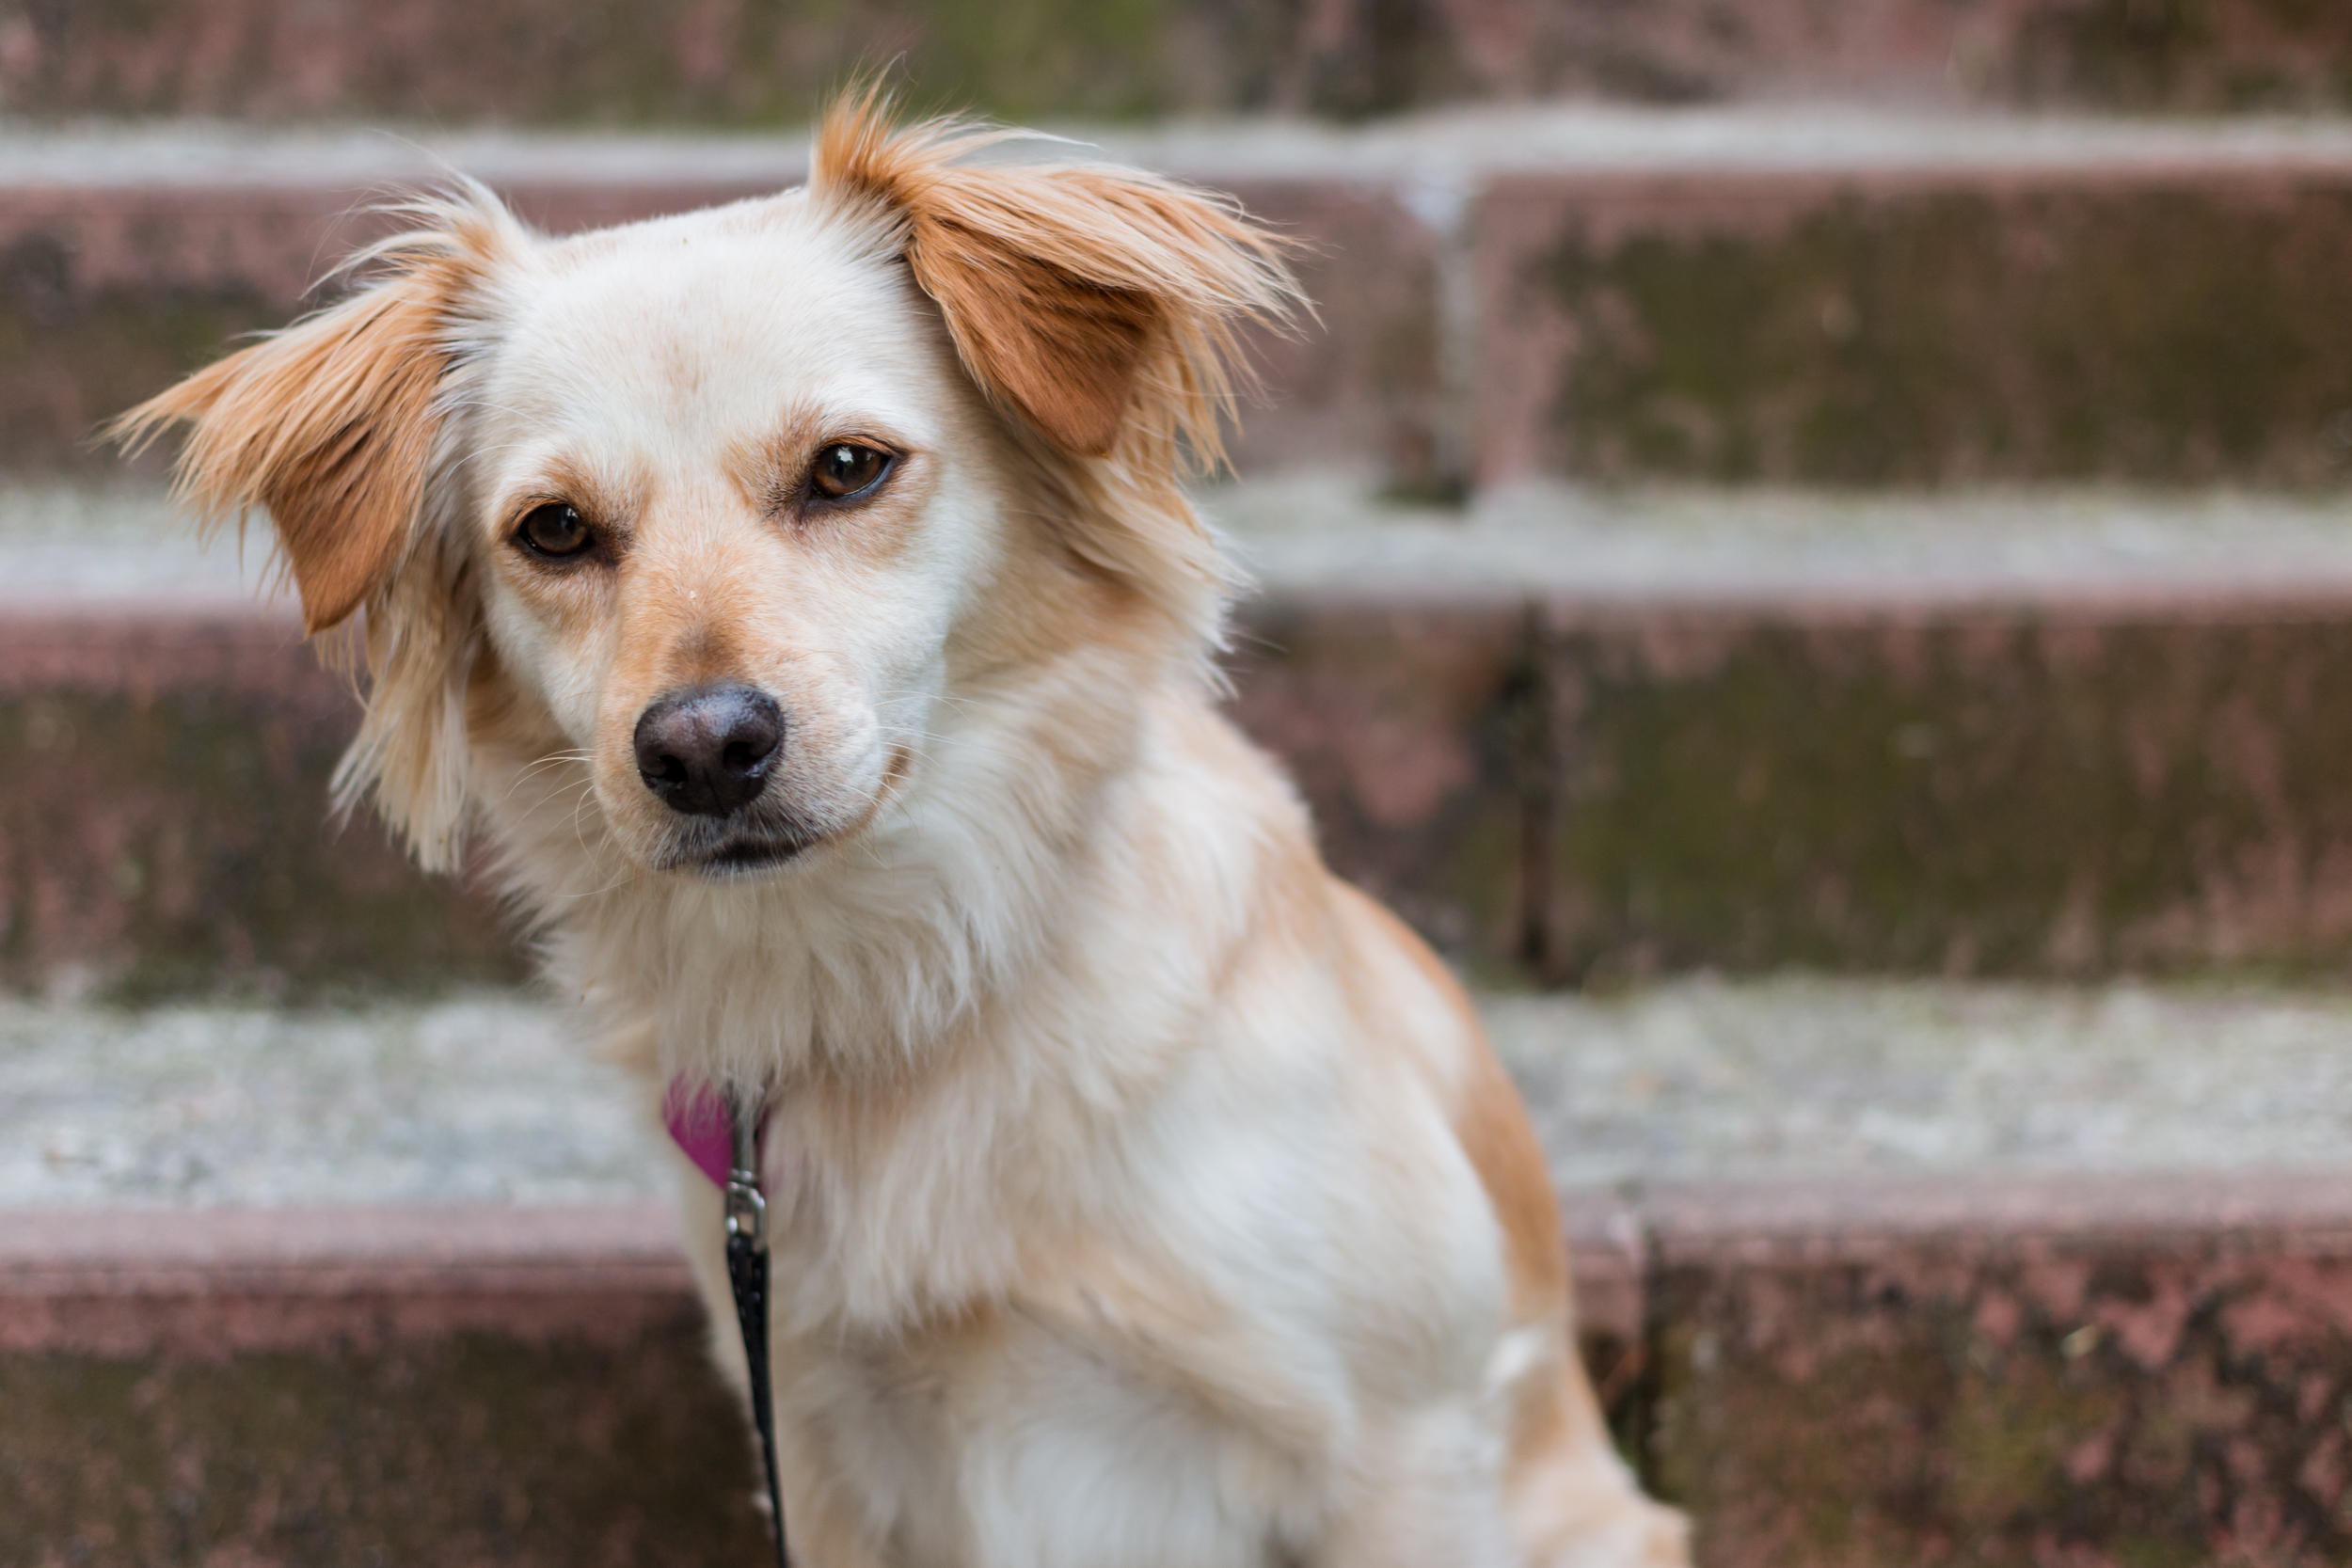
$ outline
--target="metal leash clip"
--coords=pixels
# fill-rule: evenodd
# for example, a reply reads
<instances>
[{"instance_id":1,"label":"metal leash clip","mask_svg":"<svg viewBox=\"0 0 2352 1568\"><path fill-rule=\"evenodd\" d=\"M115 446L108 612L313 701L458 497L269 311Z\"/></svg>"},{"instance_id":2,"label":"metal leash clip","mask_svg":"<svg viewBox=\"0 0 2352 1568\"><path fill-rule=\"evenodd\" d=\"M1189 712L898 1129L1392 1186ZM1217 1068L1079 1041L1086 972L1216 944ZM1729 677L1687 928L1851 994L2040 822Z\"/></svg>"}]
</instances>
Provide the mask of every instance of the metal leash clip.
<instances>
[{"instance_id":1,"label":"metal leash clip","mask_svg":"<svg viewBox=\"0 0 2352 1568\"><path fill-rule=\"evenodd\" d=\"M777 1460L769 1354L769 1265L767 1207L759 1183L759 1142L765 1116L765 1100L741 1097L730 1092L726 1097L732 1143L730 1164L723 1198L726 1265L745 1354L751 1399L771 1511L778 1568L790 1568Z\"/></svg>"},{"instance_id":2,"label":"metal leash clip","mask_svg":"<svg viewBox=\"0 0 2352 1568\"><path fill-rule=\"evenodd\" d=\"M755 1147L747 1148L742 1117L738 1117L734 1134L735 1144L730 1171L723 1196L724 1231L731 1243L740 1237L752 1245L764 1248L768 1241L766 1202L757 1183L755 1129L751 1135Z\"/></svg>"}]
</instances>

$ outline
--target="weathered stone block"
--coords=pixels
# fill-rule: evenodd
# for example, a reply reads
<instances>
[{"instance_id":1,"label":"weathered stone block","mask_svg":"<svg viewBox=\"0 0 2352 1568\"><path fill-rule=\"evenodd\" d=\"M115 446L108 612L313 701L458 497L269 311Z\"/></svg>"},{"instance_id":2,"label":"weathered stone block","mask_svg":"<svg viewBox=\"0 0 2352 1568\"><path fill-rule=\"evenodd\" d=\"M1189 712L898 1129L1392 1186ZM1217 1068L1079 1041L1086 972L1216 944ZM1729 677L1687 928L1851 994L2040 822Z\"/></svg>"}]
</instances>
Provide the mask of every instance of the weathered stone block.
<instances>
[{"instance_id":1,"label":"weathered stone block","mask_svg":"<svg viewBox=\"0 0 2352 1568\"><path fill-rule=\"evenodd\" d=\"M1399 483L1425 483L1439 461L1443 411L1437 314L1437 236L1387 190L1342 181L1234 182L1233 195L1297 245L1291 260L1312 309L1284 333L1253 333L1247 348L1262 374L1264 397L1237 407L1229 441L1234 467L1248 472L1318 466L1379 468Z\"/></svg>"},{"instance_id":2,"label":"weathered stone block","mask_svg":"<svg viewBox=\"0 0 2352 1568\"><path fill-rule=\"evenodd\" d=\"M410 121L582 124L802 124L851 72L897 60L928 100L1022 116L1131 117L1169 107L1177 62L1164 57L1167 8L1148 0L1107 6L1074 0L1031 0L984 8L917 0L850 8L773 3L684 10L608 1L498 0L489 5L434 0L289 6L278 0L207 0L157 12L136 1L63 8L19 2L0 10L0 102L18 114L139 116L189 115L263 119L390 117ZM1226 31L1213 13L1194 55L1220 59Z\"/></svg>"},{"instance_id":3,"label":"weathered stone block","mask_svg":"<svg viewBox=\"0 0 2352 1568\"><path fill-rule=\"evenodd\" d=\"M2352 473L2352 187L2335 177L2221 170L2202 175L2084 167L2060 178L2025 168L1907 177L1789 173L1500 179L1477 206L1482 309L1479 474L1488 481L1544 471L1605 481L1641 477L1876 484L2065 479L2316 483Z\"/></svg>"},{"instance_id":4,"label":"weathered stone block","mask_svg":"<svg viewBox=\"0 0 2352 1568\"><path fill-rule=\"evenodd\" d=\"M1920 1227L1890 1212L1933 1205L1850 1189L1810 1225L1775 1226L1767 1194L1722 1206L1684 1231L1670 1201L1661 1207L1661 1252L1651 1284L1658 1380L1648 1453L1659 1485L1698 1520L1698 1560L1708 1568L1796 1564L1825 1568L1918 1562L2089 1568L2245 1561L2287 1568L2343 1561L2352 1547L2345 1390L2352 1387L2352 1258L2339 1217L2309 1222L2201 1213L2194 1180L2141 1182L2143 1224L2106 1229L2080 1211L2081 1183L2020 1184L2002 1214Z\"/></svg>"},{"instance_id":5,"label":"weathered stone block","mask_svg":"<svg viewBox=\"0 0 2352 1568\"><path fill-rule=\"evenodd\" d=\"M745 1564L771 1551L753 1502L756 1479L741 1414L709 1365L698 1307L675 1298L661 1324L619 1343L607 1337L566 1337L531 1342L487 1332L358 1350L288 1351L115 1360L74 1354L0 1355L0 1559L32 1565L245 1561L362 1568L383 1563L489 1562L518 1565Z\"/></svg>"},{"instance_id":6,"label":"weathered stone block","mask_svg":"<svg viewBox=\"0 0 2352 1568\"><path fill-rule=\"evenodd\" d=\"M2352 952L2352 735L2335 695L2352 676L2352 630L2324 608L2170 608L1668 609L1633 615L1561 609L1546 627L1544 667L1559 752L1545 873L1540 970L1553 980L1704 965L2050 974L2246 968L2340 974Z\"/></svg>"},{"instance_id":7,"label":"weathered stone block","mask_svg":"<svg viewBox=\"0 0 2352 1568\"><path fill-rule=\"evenodd\" d=\"M1522 938L1519 878L1524 829L1519 756L1532 745L1528 619L1516 604L1422 605L1278 597L1250 605L1236 638L1234 716L1248 734L1285 764L1311 807L1326 857L1335 869L1389 904L1450 957L1481 972L1513 968Z\"/></svg>"},{"instance_id":8,"label":"weathered stone block","mask_svg":"<svg viewBox=\"0 0 2352 1568\"><path fill-rule=\"evenodd\" d=\"M2047 0L2042 5L2013 8L2008 30L1990 25L1956 38L1950 68L1964 88L1994 101L2036 104L2083 104L2139 111L2222 111L2340 108L2352 102L2352 10L2301 0Z\"/></svg>"},{"instance_id":9,"label":"weathered stone block","mask_svg":"<svg viewBox=\"0 0 2352 1568\"><path fill-rule=\"evenodd\" d=\"M357 723L358 706L345 681L320 667L291 623L273 617L123 616L0 622L0 754L11 763L0 800L0 983L35 988L92 986L126 997L192 990L299 994L353 984L392 986L513 979L520 973L516 950L489 899L455 881L421 879L364 813L340 827L332 819L326 779Z\"/></svg>"}]
</instances>

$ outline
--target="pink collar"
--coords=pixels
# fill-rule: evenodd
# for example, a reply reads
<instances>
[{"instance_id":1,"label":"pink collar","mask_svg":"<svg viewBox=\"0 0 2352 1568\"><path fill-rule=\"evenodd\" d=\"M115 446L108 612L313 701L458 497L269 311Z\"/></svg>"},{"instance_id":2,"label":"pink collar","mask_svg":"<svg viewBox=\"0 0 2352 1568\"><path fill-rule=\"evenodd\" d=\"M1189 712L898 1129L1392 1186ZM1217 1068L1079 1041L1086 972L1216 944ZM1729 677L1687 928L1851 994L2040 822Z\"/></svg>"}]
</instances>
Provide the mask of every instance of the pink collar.
<instances>
[{"instance_id":1,"label":"pink collar","mask_svg":"<svg viewBox=\"0 0 2352 1568\"><path fill-rule=\"evenodd\" d=\"M725 1188L731 1165L732 1141L727 1106L723 1097L710 1087L681 1078L669 1082L663 1105L663 1122L673 1141L716 1186Z\"/></svg>"}]
</instances>

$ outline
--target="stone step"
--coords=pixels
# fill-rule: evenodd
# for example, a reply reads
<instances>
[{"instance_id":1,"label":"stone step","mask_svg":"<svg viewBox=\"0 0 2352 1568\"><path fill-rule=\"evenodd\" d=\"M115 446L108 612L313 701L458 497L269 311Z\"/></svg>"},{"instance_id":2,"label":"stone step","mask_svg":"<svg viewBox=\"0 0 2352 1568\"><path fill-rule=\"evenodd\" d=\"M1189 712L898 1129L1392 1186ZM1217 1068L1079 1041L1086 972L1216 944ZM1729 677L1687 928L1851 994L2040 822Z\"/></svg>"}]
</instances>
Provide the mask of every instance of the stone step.
<instances>
[{"instance_id":1,"label":"stone step","mask_svg":"<svg viewBox=\"0 0 2352 1568\"><path fill-rule=\"evenodd\" d=\"M1474 997L1498 1052L1526 1093L1557 1182L1585 1212L1645 1188L1813 1187L1852 1179L2169 1179L2194 1173L2352 1169L2352 992L2268 982L1971 982L1789 974L1744 979L1695 974L1579 994L1478 990ZM628 1209L668 1199L661 1135L623 1073L596 1054L578 1018L529 990L479 988L446 994L295 1006L187 1001L135 1007L0 995L0 1212Z\"/></svg>"},{"instance_id":2,"label":"stone step","mask_svg":"<svg viewBox=\"0 0 2352 1568\"><path fill-rule=\"evenodd\" d=\"M1343 131L1291 121L1242 121L1093 134L1105 153L1229 188L1307 243L1299 266L1322 315L1298 337L1260 344L1270 401L1247 418L1235 452L1247 472L1343 463L1378 471L1400 489L1438 496L1541 475L1885 485L2086 478L2312 485L2352 471L2352 121L2048 120L1773 106L1680 112L1547 106L1468 111ZM370 198L453 166L485 177L536 223L564 230L773 190L800 178L803 144L787 137L469 133L419 137L175 124L72 130L0 127L0 468L101 471L114 460L87 443L96 423L219 352L237 333L288 320L328 264L371 232Z\"/></svg>"},{"instance_id":3,"label":"stone step","mask_svg":"<svg viewBox=\"0 0 2352 1568\"><path fill-rule=\"evenodd\" d=\"M1387 895L1464 962L1502 958L1548 985L1705 967L2068 975L2231 970L2339 974L2352 948L2344 890L2352 738L2329 698L2352 652L2346 619L2348 515L2338 501L2000 492L1906 500L1719 491L1580 493L1535 486L1488 497L1462 518L1390 513L1298 482L1238 487L1220 506L1265 564L1268 594L1245 610L1235 712L1304 783L1335 864Z\"/></svg>"},{"instance_id":4,"label":"stone step","mask_svg":"<svg viewBox=\"0 0 2352 1568\"><path fill-rule=\"evenodd\" d=\"M1477 0L1248 8L1188 0L1145 8L1008 3L978 12L940 0L909 0L843 11L773 5L703 10L519 0L461 6L453 0L210 0L152 10L11 3L0 11L0 108L18 115L381 119L421 122L770 124L800 120L844 75L891 60L926 98L1025 119L1281 111L1353 118L1458 102L1579 95L1668 103L1825 94L1872 100L2188 110L2340 106L2352 97L2352 25L2337 7L2263 0L1753 0L1735 6L1717 0Z\"/></svg>"},{"instance_id":5,"label":"stone step","mask_svg":"<svg viewBox=\"0 0 2352 1568\"><path fill-rule=\"evenodd\" d=\"M2002 491L1903 500L1762 491L1500 489L1457 513L1394 507L1344 478L1291 478L1205 493L1263 583L1242 609L1231 663L1242 725L1286 762L1311 800L1331 863L1391 903L1454 959L1511 983L1581 984L1700 968L2076 976L2119 973L2341 974L2352 958L2352 736L2334 701L2352 675L2352 512L2342 499ZM409 873L370 820L330 824L326 780L356 715L351 692L304 648L283 603L255 606L227 548L197 555L152 492L0 491L0 748L26 760L0 787L0 980L56 995L294 994L511 978L518 965L485 896Z\"/></svg>"},{"instance_id":6,"label":"stone step","mask_svg":"<svg viewBox=\"0 0 2352 1568\"><path fill-rule=\"evenodd\" d=\"M2352 1381L2352 997L2318 990L1696 979L1585 998L1485 995L1480 1005L1536 1117L1564 1194L1585 1345L1628 1450L1660 1489L1692 1511L1708 1568L1933 1560L1964 1542L1978 1561L2142 1561L2187 1542L2216 1560L2324 1562L2352 1552L2342 1404ZM111 1564L214 1560L735 1563L757 1560L746 1431L709 1370L653 1161L648 1117L550 1008L492 991L440 1003L287 1013L0 1003L0 1560Z\"/></svg>"}]
</instances>

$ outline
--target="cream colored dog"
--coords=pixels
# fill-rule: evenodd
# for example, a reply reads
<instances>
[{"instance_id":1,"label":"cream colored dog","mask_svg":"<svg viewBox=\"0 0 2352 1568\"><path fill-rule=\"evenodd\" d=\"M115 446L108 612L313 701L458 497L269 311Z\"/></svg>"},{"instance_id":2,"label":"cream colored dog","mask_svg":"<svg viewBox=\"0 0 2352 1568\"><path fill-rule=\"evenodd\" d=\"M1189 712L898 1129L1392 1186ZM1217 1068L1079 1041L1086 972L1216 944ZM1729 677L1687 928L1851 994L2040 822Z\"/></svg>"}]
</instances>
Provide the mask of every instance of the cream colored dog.
<instances>
[{"instance_id":1,"label":"cream colored dog","mask_svg":"<svg viewBox=\"0 0 2352 1568\"><path fill-rule=\"evenodd\" d=\"M343 303L204 371L125 419L134 436L184 420L183 488L215 515L266 506L314 631L364 610L372 700L341 784L373 796L430 867L478 832L513 897L547 935L549 974L628 1044L654 1093L674 1077L769 1092L777 1404L792 1544L808 1568L1371 1568L1682 1562L1680 1519L1641 1497L1613 1451L1573 1348L1563 1244L1543 1157L1463 995L1411 933L1322 866L1299 800L1214 707L1228 573L1179 486L1182 458L1214 454L1236 324L1283 315L1294 295L1277 244L1226 203L1126 170L968 161L988 135L940 124L897 130L870 93L828 117L806 190L561 240L529 232L483 190L413 209L424 226L369 253L380 276ZM688 1235L717 1321L731 1323L712 1192L691 1181Z\"/></svg>"}]
</instances>

